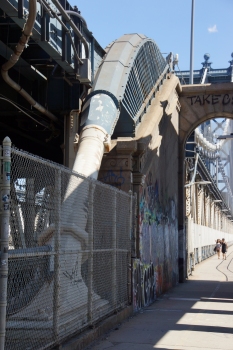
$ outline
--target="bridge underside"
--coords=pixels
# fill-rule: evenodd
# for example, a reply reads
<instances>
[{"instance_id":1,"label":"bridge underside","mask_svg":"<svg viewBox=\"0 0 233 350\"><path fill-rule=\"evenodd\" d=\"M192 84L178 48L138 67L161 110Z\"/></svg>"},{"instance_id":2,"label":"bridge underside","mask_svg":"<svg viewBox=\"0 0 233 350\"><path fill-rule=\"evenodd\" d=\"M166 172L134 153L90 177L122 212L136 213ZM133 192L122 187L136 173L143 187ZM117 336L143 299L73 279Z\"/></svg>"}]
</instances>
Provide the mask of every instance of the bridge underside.
<instances>
[{"instance_id":1,"label":"bridge underside","mask_svg":"<svg viewBox=\"0 0 233 350\"><path fill-rule=\"evenodd\" d=\"M65 10L73 13L72 18L73 27L62 17L57 15L60 11L58 7L61 2L56 5L46 2L11 0L2 0L0 6L0 67L6 63L14 52L16 46L22 34L22 30L29 15L29 3L35 3L36 9L36 17L34 27L29 41L19 58L17 63L9 70L9 77L28 93L32 98L57 118L57 122L50 120L47 116L31 106L29 102L1 78L0 91L0 107L1 125L0 136L2 140L7 134L12 140L13 144L17 147L59 163L69 165L68 149L70 126L71 110L81 111L81 102L91 84L97 66L105 53L86 26L76 7L72 7L66 0L64 4ZM84 42L88 43L90 52L84 54L83 64L79 63L82 57L82 42L76 33L80 32ZM85 54L92 56L92 60L85 58Z\"/></svg>"}]
</instances>

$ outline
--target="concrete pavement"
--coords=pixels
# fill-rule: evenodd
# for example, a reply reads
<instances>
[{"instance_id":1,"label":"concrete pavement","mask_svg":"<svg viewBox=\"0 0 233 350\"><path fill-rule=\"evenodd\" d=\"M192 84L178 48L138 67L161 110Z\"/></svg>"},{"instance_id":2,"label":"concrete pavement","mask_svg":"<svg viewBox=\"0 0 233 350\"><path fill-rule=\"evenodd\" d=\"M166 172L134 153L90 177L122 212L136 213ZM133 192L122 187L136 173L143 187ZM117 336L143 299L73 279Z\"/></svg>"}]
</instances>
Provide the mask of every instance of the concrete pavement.
<instances>
[{"instance_id":1,"label":"concrete pavement","mask_svg":"<svg viewBox=\"0 0 233 350\"><path fill-rule=\"evenodd\" d=\"M179 350L198 350L209 349L214 350L216 349L233 350L233 246L228 249L227 260L223 261L218 259L217 254L201 263L196 266L192 276L184 283L179 285L160 297L156 302L121 324L87 347L86 350L102 350L106 349L123 350L150 350L154 349Z\"/></svg>"}]
</instances>

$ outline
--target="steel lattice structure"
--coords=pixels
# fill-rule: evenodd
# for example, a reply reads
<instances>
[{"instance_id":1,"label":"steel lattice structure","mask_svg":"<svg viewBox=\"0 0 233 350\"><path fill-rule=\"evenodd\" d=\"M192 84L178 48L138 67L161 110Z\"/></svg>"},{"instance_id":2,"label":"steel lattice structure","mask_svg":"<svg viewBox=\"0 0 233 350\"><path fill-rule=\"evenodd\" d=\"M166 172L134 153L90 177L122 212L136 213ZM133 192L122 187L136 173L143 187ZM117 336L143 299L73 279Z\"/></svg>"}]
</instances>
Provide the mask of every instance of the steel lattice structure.
<instances>
[{"instance_id":1,"label":"steel lattice structure","mask_svg":"<svg viewBox=\"0 0 233 350\"><path fill-rule=\"evenodd\" d=\"M215 192L214 199L222 200L221 209L227 209L229 215L232 215L233 205L232 183L230 181L232 174L231 144L229 140L218 140L217 138L220 133L226 135L230 133L232 129L232 122L226 118L219 120L214 119L203 124L194 131L193 140L189 139L188 144L194 145L194 152L195 158L198 151L199 158L198 158L196 175L200 175L201 179L212 181L211 191ZM190 169L192 168L194 163L191 162Z\"/></svg>"}]
</instances>

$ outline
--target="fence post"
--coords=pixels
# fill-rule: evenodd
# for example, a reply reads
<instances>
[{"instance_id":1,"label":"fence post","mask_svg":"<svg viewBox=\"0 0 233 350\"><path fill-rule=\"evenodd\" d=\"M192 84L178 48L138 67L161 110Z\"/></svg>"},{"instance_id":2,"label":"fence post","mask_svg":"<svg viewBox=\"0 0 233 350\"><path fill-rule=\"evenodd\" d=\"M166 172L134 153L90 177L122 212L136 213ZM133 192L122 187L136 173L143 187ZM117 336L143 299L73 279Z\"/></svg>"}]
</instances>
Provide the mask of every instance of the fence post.
<instances>
[{"instance_id":1,"label":"fence post","mask_svg":"<svg viewBox=\"0 0 233 350\"><path fill-rule=\"evenodd\" d=\"M116 267L117 269L117 263L116 258L117 258L116 254L117 242L117 194L115 190L113 193L113 217L112 222L113 226L112 249L112 295L112 301L114 308L116 308L117 284L116 277L117 279Z\"/></svg>"},{"instance_id":2,"label":"fence post","mask_svg":"<svg viewBox=\"0 0 233 350\"><path fill-rule=\"evenodd\" d=\"M9 137L5 137L3 141L3 154L2 161L3 165L2 170L1 196L0 229L0 247L1 251L0 268L0 349L4 349L5 344L6 322L7 291L8 271L8 264L9 230L10 206L10 178L11 156L11 141Z\"/></svg>"},{"instance_id":3,"label":"fence post","mask_svg":"<svg viewBox=\"0 0 233 350\"><path fill-rule=\"evenodd\" d=\"M128 302L131 303L132 297L132 276L131 257L132 243L133 241L135 245L135 239L133 227L133 197L131 189L129 192L129 220L130 246L127 248L129 249L128 256L128 262L127 260L128 268Z\"/></svg>"},{"instance_id":4,"label":"fence post","mask_svg":"<svg viewBox=\"0 0 233 350\"><path fill-rule=\"evenodd\" d=\"M61 227L60 223L61 211L61 170L57 170L55 173L55 224L54 247L54 254L55 252L54 259L54 289L53 312L53 327L56 343L59 339L59 322L60 300L60 245Z\"/></svg>"},{"instance_id":5,"label":"fence post","mask_svg":"<svg viewBox=\"0 0 233 350\"><path fill-rule=\"evenodd\" d=\"M189 275L190 269L190 253L189 246L190 240L189 242L190 236L190 227L188 218L186 216L185 220L185 224L186 238L186 244L187 248L186 253L186 265L187 263L186 270L187 276Z\"/></svg>"},{"instance_id":6,"label":"fence post","mask_svg":"<svg viewBox=\"0 0 233 350\"><path fill-rule=\"evenodd\" d=\"M131 253L132 257L136 258L137 256L137 222L138 208L138 199L137 194L138 193L134 192L134 209L133 216L134 214L133 229L133 237L134 243L133 248L133 250L131 245Z\"/></svg>"},{"instance_id":7,"label":"fence post","mask_svg":"<svg viewBox=\"0 0 233 350\"><path fill-rule=\"evenodd\" d=\"M93 224L94 216L93 207L94 197L93 199L94 193L94 185L92 180L90 183L90 199L89 203L88 220L88 247L89 251L88 266L88 320L89 324L92 324L92 320L93 296Z\"/></svg>"}]
</instances>

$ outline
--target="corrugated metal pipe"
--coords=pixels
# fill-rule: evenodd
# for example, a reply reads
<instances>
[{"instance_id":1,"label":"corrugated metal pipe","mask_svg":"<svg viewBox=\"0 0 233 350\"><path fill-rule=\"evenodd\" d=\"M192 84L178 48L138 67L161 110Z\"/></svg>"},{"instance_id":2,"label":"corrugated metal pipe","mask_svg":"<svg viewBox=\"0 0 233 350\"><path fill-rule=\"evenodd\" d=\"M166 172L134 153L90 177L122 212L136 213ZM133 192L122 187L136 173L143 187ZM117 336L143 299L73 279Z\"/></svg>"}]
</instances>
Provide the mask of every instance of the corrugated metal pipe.
<instances>
[{"instance_id":1,"label":"corrugated metal pipe","mask_svg":"<svg viewBox=\"0 0 233 350\"><path fill-rule=\"evenodd\" d=\"M82 112L81 123L83 127L79 140L78 150L74 164L73 170L86 176L97 179L99 170L104 152L108 152L110 147L111 137L112 131L118 118L120 110L119 109L118 102L114 96L107 91L100 90L102 91L95 90L85 99L84 107Z\"/></svg>"},{"instance_id":2,"label":"corrugated metal pipe","mask_svg":"<svg viewBox=\"0 0 233 350\"><path fill-rule=\"evenodd\" d=\"M82 115L82 122L83 128L79 138L78 149L75 161L72 170L78 173L84 175L84 179L81 177L72 177L65 194L62 208L61 221L63 226L71 228L79 232L78 235L81 237L85 237L85 232L88 216L89 200L88 200L90 185L89 181L85 181L85 177L89 177L93 179L97 179L102 159L104 152L110 151L111 131L119 113L119 109L112 97L103 92L95 91L93 96L90 94L88 99L86 99L85 106ZM75 207L75 215L73 213Z\"/></svg>"},{"instance_id":3,"label":"corrugated metal pipe","mask_svg":"<svg viewBox=\"0 0 233 350\"><path fill-rule=\"evenodd\" d=\"M25 24L22 35L13 53L10 58L6 63L2 65L1 70L1 74L5 82L9 85L25 98L32 106L52 120L58 122L57 117L47 110L30 96L22 87L9 77L8 72L18 61L23 51L27 45L33 29L36 17L37 11L37 0L29 0L29 11L28 18Z\"/></svg>"},{"instance_id":4,"label":"corrugated metal pipe","mask_svg":"<svg viewBox=\"0 0 233 350\"><path fill-rule=\"evenodd\" d=\"M78 150L76 158L74 163L73 170L88 177L92 178L97 179L99 170L104 152L105 148L105 144L109 141L110 142L107 132L104 128L96 125L87 125L83 130L80 136Z\"/></svg>"},{"instance_id":5,"label":"corrugated metal pipe","mask_svg":"<svg viewBox=\"0 0 233 350\"><path fill-rule=\"evenodd\" d=\"M90 177L94 179L97 179L100 166L108 136L104 129L95 125L88 125L83 130L80 139L78 151L73 168L74 171L84 175L84 179L81 175L80 177L72 176L68 185L62 206L61 219L62 227L68 228L77 233L77 235L85 241L87 234L85 232L88 216L90 182L85 177Z\"/></svg>"}]
</instances>

